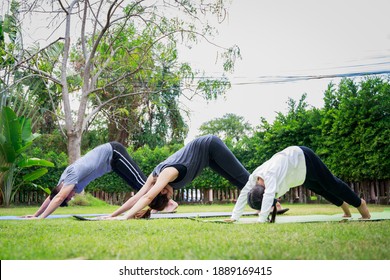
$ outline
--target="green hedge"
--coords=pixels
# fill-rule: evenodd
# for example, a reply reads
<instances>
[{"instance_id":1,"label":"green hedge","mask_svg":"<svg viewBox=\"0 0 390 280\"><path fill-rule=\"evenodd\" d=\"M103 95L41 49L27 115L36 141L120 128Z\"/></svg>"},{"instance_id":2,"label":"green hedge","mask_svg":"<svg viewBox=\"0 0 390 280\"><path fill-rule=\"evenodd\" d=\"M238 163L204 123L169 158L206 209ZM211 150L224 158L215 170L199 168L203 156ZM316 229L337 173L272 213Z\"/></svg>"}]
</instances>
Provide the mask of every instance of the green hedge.
<instances>
[{"instance_id":1,"label":"green hedge","mask_svg":"<svg viewBox=\"0 0 390 280\"><path fill-rule=\"evenodd\" d=\"M303 145L312 148L323 160L334 174L344 180L358 182L390 179L390 86L389 79L373 77L362 80L358 83L350 79L343 80L337 87L331 83L324 94L324 108L320 109L312 108L305 102L305 93L298 102L290 99L288 103L288 110L286 114L279 113L272 124L263 119L262 124L253 131L253 135L246 137L231 147L232 151L247 169L250 173L274 154L290 145ZM31 153L37 157L48 159L56 164L56 168L50 169L49 173L36 182L43 187L51 188L55 186L62 172L66 167L67 158L64 152L54 152L56 145L60 145L61 139L57 136L44 136L38 146L33 147ZM127 150L144 172L147 177L156 165L182 147L182 145L173 145L152 149L147 146L135 150L131 147ZM100 178L88 185L87 190L100 190L108 192L121 192L129 190L125 182L115 174L111 173ZM202 174L186 187L210 188L219 189L234 188L230 183L207 168Z\"/></svg>"}]
</instances>

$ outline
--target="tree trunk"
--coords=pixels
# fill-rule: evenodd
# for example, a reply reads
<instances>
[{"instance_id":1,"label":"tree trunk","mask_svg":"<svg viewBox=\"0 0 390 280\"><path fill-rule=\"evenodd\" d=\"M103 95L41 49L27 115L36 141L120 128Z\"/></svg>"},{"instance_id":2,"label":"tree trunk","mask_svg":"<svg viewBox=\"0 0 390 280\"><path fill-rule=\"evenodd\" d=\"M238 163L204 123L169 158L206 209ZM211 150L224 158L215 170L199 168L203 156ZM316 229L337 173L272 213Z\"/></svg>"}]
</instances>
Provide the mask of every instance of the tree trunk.
<instances>
[{"instance_id":1,"label":"tree trunk","mask_svg":"<svg viewBox=\"0 0 390 280\"><path fill-rule=\"evenodd\" d=\"M69 160L68 158L68 163L71 164L81 157L81 139L82 138L81 133L70 133L68 132L68 154Z\"/></svg>"}]
</instances>

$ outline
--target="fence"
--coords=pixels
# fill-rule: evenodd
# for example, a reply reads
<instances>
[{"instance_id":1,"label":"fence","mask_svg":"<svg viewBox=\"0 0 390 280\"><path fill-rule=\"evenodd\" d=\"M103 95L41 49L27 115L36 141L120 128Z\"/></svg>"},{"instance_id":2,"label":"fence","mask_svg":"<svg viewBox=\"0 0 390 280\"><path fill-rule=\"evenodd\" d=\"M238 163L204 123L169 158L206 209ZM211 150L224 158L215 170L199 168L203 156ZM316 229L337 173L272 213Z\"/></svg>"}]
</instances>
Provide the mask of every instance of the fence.
<instances>
[{"instance_id":1,"label":"fence","mask_svg":"<svg viewBox=\"0 0 390 280\"><path fill-rule=\"evenodd\" d=\"M236 189L217 190L207 189L180 189L182 190L175 190L173 199L180 204L200 204L223 203L235 202L238 198L240 192ZM390 205L390 180L385 181L372 181L352 183L349 185L357 194L366 199L369 203L373 203L386 205ZM297 203L321 203L326 201L323 198L310 191L300 186L292 189L281 198L282 202ZM45 193L38 191L20 191L14 196L13 204L18 205L32 205L42 203L46 197ZM122 193L108 193L101 191L95 191L90 193L95 197L115 205L121 205L134 194L134 192Z\"/></svg>"}]
</instances>

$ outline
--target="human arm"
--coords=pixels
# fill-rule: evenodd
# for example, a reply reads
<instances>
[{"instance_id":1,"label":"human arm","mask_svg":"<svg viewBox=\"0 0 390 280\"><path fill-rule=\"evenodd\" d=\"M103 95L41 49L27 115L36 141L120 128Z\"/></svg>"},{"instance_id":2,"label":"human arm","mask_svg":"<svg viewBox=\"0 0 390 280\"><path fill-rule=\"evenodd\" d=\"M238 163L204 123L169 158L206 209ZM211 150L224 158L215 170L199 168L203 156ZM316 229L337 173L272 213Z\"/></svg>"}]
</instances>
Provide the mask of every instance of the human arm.
<instances>
[{"instance_id":1,"label":"human arm","mask_svg":"<svg viewBox=\"0 0 390 280\"><path fill-rule=\"evenodd\" d=\"M125 219L129 219L134 218L136 213L140 211L150 204L155 197L171 182L175 180L179 174L177 169L173 167L167 167L158 175L157 179L150 189L148 189L146 193L140 195L139 199L135 203L131 208L124 216Z\"/></svg>"},{"instance_id":2,"label":"human arm","mask_svg":"<svg viewBox=\"0 0 390 280\"><path fill-rule=\"evenodd\" d=\"M29 215L21 216L21 218L36 218L40 216L46 209L50 203L51 200L49 195L44 201L40 207L33 215Z\"/></svg>"},{"instance_id":3,"label":"human arm","mask_svg":"<svg viewBox=\"0 0 390 280\"><path fill-rule=\"evenodd\" d=\"M61 204L70 194L73 190L75 185L73 184L71 185L69 185L63 186L56 196L54 196L40 217L40 218L44 219L45 218L54 212Z\"/></svg>"},{"instance_id":4,"label":"human arm","mask_svg":"<svg viewBox=\"0 0 390 280\"><path fill-rule=\"evenodd\" d=\"M253 187L255 186L256 182L256 178L254 175L250 175L248 181L244 187L241 191L234 208L232 214L231 218L226 221L235 221L239 220L244 211L244 209L247 203L247 198L248 194Z\"/></svg>"},{"instance_id":5,"label":"human arm","mask_svg":"<svg viewBox=\"0 0 390 280\"><path fill-rule=\"evenodd\" d=\"M257 222L262 223L266 222L274 201L276 193L276 176L272 173L270 173L265 176L264 181L265 188L261 207L261 209Z\"/></svg>"},{"instance_id":6,"label":"human arm","mask_svg":"<svg viewBox=\"0 0 390 280\"><path fill-rule=\"evenodd\" d=\"M129 199L119 208L107 217L115 217L127 211L132 208L137 201L145 194L146 194L153 185L154 181L155 183L155 178L150 174L145 183L143 187L133 196Z\"/></svg>"}]
</instances>

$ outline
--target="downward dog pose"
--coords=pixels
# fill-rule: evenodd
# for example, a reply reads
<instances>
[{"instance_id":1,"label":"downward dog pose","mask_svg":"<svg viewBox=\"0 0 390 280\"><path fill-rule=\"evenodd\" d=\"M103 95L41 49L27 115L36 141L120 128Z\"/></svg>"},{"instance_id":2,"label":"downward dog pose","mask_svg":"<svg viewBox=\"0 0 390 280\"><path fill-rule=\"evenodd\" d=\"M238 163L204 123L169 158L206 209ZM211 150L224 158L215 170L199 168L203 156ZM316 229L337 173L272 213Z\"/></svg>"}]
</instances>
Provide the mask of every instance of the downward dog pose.
<instances>
[{"instance_id":1,"label":"downward dog pose","mask_svg":"<svg viewBox=\"0 0 390 280\"><path fill-rule=\"evenodd\" d=\"M142 210L154 200L159 201L161 205L166 205L171 197L174 190L182 188L196 178L205 167L209 167L216 172L228 180L239 189L242 189L248 180L249 173L220 139L216 136L208 135L197 138L156 166L152 173L149 176L145 184L137 194L131 198L116 211L106 218L110 218L115 217L129 210L122 218L127 219L136 218L136 213ZM150 216L150 209L144 213Z\"/></svg>"},{"instance_id":2,"label":"downward dog pose","mask_svg":"<svg viewBox=\"0 0 390 280\"><path fill-rule=\"evenodd\" d=\"M344 213L344 217L351 217L348 205L349 204L357 208L363 219L370 219L370 214L365 201L357 196L349 187L346 183L334 176L316 154L309 148L302 146L291 146L276 154L270 159L257 168L250 176L248 181L242 190L233 211L230 221L238 220L242 214L247 201L252 208L260 210L258 222L266 222L271 209L275 201L275 197L279 197L283 195L291 188L301 185L310 190L322 196L330 202L341 207Z\"/></svg>"},{"instance_id":3,"label":"downward dog pose","mask_svg":"<svg viewBox=\"0 0 390 280\"><path fill-rule=\"evenodd\" d=\"M113 171L126 181L131 187L137 191L145 184L146 177L135 162L129 155L123 145L117 142L111 142L99 146L90 151L65 169L60 178L57 187L54 188L51 194L42 204L35 214L24 216L26 218L45 218L51 214L59 207L67 206L70 199L77 193L81 193L88 184L95 179L109 172Z\"/></svg>"}]
</instances>

